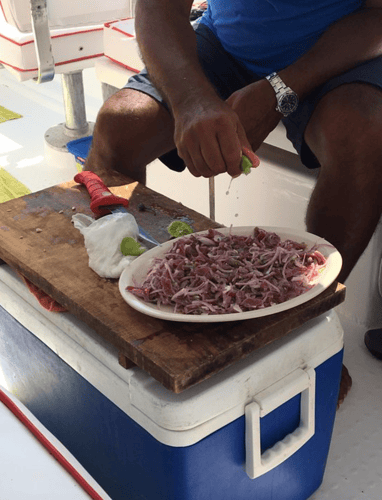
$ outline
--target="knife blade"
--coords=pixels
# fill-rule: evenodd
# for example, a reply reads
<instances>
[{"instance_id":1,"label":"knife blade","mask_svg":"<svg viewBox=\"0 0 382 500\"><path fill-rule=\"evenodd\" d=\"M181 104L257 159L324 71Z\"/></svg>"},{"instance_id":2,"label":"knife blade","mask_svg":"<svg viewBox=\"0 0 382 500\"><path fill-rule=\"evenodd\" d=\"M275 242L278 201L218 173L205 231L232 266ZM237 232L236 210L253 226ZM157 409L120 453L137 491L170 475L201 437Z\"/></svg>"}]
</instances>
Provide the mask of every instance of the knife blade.
<instances>
[{"instance_id":1,"label":"knife blade","mask_svg":"<svg viewBox=\"0 0 382 500\"><path fill-rule=\"evenodd\" d=\"M85 186L91 198L90 207L93 213L97 216L102 216L111 213L129 213L127 209L130 201L125 198L114 195L106 186L100 177L93 172L89 171L83 171L75 175L74 181ZM139 238L143 241L151 245L158 246L161 244L148 233L138 224Z\"/></svg>"}]
</instances>

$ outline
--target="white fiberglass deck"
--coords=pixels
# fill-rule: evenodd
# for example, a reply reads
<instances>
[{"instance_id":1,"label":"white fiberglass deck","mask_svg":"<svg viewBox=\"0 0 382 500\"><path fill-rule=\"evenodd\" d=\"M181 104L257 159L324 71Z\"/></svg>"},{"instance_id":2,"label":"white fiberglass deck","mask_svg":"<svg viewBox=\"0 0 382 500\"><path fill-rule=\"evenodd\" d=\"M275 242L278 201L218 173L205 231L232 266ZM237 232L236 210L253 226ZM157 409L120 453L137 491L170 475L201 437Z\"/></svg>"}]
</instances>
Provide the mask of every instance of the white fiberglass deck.
<instances>
[{"instance_id":1,"label":"white fiberglass deck","mask_svg":"<svg viewBox=\"0 0 382 500\"><path fill-rule=\"evenodd\" d=\"M380 500L382 488L382 432L380 427L382 411L382 364L369 354L362 341L367 327L340 314L345 333L345 363L353 379L353 387L337 414L332 443L324 481L321 487L311 498L315 500ZM74 161L71 157L47 158L44 148L44 133L48 128L64 121L61 85L60 77L56 77L54 81L40 86L32 82L19 83L4 68L0 72L0 105L23 116L22 118L0 123L0 166L28 187L33 192L72 179L76 172ZM157 163L149 171L148 183L150 187L198 211L208 215L208 181L204 179L194 179L186 173L180 175L167 172L166 168ZM261 213L261 206L245 209L236 192L234 188L226 199L229 213L218 212L217 220L225 224L248 225L253 223L253 213ZM101 104L101 84L97 80L93 70L85 70L84 76L87 116L93 122ZM217 189L228 189L228 178L216 182ZM302 209L295 219L297 227L301 227L304 215ZM286 225L285 216L280 209L280 221L277 225ZM305 186L301 186L302 207L306 201L304 192ZM313 176L306 175L306 183L314 183ZM13 474L20 480L15 471L9 470L6 474ZM0 453L8 453L0 445ZM199 196L193 196L190 184L194 191ZM261 168L267 168L265 159ZM160 177L163 184L158 183Z\"/></svg>"}]
</instances>

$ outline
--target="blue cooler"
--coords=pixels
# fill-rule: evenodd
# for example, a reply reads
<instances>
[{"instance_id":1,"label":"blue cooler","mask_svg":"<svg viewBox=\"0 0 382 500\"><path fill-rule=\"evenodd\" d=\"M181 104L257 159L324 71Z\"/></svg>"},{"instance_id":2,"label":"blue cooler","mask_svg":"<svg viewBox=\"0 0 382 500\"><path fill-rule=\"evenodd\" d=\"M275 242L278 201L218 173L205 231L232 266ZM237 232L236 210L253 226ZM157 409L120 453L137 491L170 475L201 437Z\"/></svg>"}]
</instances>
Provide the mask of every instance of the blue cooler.
<instances>
[{"instance_id":1,"label":"blue cooler","mask_svg":"<svg viewBox=\"0 0 382 500\"><path fill-rule=\"evenodd\" d=\"M115 500L306 500L322 483L335 417L343 354L343 332L336 313L332 311L308 322L283 338L272 343L207 380L179 394L172 393L138 367L124 369L118 363L118 352L84 324L68 313L51 313L44 310L10 269L4 265L0 267L0 362L2 381L69 450L110 496Z\"/></svg>"}]
</instances>

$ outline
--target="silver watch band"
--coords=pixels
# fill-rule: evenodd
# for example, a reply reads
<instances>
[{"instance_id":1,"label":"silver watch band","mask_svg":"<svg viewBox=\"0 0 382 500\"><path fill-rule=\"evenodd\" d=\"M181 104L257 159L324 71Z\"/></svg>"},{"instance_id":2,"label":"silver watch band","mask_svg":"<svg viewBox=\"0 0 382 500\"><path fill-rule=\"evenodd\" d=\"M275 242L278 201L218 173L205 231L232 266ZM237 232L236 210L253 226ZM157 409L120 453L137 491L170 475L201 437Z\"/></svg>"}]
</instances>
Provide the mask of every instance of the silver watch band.
<instances>
[{"instance_id":1,"label":"silver watch band","mask_svg":"<svg viewBox=\"0 0 382 500\"><path fill-rule=\"evenodd\" d=\"M265 77L268 81L272 87L275 93L277 102L276 110L282 113L286 117L297 109L298 103L298 98L297 94L284 83L277 73L274 72L269 75Z\"/></svg>"},{"instance_id":2,"label":"silver watch band","mask_svg":"<svg viewBox=\"0 0 382 500\"><path fill-rule=\"evenodd\" d=\"M266 77L266 78L272 86L276 92L276 96L281 90L287 89L287 87L283 81L281 79L277 73L274 72L267 76Z\"/></svg>"}]
</instances>

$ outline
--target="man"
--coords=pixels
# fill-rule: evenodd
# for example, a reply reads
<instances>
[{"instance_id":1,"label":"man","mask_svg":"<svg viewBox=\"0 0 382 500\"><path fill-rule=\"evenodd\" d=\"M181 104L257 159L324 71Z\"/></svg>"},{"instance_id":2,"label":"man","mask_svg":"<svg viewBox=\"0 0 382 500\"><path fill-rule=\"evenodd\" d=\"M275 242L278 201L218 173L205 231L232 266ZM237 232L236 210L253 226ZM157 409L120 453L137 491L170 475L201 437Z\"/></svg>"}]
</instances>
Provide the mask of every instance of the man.
<instances>
[{"instance_id":1,"label":"man","mask_svg":"<svg viewBox=\"0 0 382 500\"><path fill-rule=\"evenodd\" d=\"M146 165L159 157L174 170L181 170L185 164L194 176L210 177L225 172L234 177L240 175L240 159L243 146L256 150L281 119L304 164L309 168L320 167L320 173L310 201L306 217L307 230L325 238L337 247L344 259L339 281L344 282L369 242L382 212L382 0L209 0L208 8L197 28L193 29L189 21L192 0L139 0L136 12L137 40L150 77L144 74L130 80L126 87L106 102L100 111L94 131L93 144L86 167L101 174L115 168L144 183Z\"/></svg>"}]
</instances>

